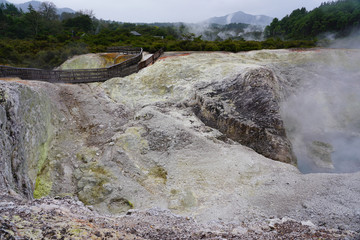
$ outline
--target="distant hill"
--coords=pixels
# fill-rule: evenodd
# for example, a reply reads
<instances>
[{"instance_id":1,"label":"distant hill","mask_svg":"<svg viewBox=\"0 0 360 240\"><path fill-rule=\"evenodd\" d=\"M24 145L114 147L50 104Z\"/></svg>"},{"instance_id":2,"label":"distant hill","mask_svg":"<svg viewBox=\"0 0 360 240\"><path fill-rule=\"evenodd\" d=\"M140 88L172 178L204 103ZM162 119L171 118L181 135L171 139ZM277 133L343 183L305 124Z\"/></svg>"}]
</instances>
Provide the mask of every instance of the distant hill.
<instances>
[{"instance_id":1,"label":"distant hill","mask_svg":"<svg viewBox=\"0 0 360 240\"><path fill-rule=\"evenodd\" d=\"M213 23L223 25L234 23L243 23L253 25L259 25L264 26L268 25L272 22L273 18L268 16L262 15L253 15L245 13L241 11L240 11L220 17L214 17L209 19L204 22L209 23Z\"/></svg>"},{"instance_id":2,"label":"distant hill","mask_svg":"<svg viewBox=\"0 0 360 240\"><path fill-rule=\"evenodd\" d=\"M15 4L15 6L16 6L20 9L21 9L25 12L29 11L28 10L29 5L31 4L34 9L37 10L39 9L42 2L38 1L31 1L27 2L19 4Z\"/></svg>"},{"instance_id":3,"label":"distant hill","mask_svg":"<svg viewBox=\"0 0 360 240\"><path fill-rule=\"evenodd\" d=\"M10 3L8 1L4 0L0 0L0 4L5 3L3 4L8 3Z\"/></svg>"},{"instance_id":4,"label":"distant hill","mask_svg":"<svg viewBox=\"0 0 360 240\"><path fill-rule=\"evenodd\" d=\"M13 4L18 8L24 11L25 12L29 11L28 10L29 5L31 4L34 9L37 10L38 10L42 2L40 1L29 1L24 3L18 4L13 3L11 4ZM76 12L72 9L68 8L57 8L57 14L61 15L63 12L74 13ZM11 2L5 0L0 0L0 4L2 3L12 3Z\"/></svg>"}]
</instances>

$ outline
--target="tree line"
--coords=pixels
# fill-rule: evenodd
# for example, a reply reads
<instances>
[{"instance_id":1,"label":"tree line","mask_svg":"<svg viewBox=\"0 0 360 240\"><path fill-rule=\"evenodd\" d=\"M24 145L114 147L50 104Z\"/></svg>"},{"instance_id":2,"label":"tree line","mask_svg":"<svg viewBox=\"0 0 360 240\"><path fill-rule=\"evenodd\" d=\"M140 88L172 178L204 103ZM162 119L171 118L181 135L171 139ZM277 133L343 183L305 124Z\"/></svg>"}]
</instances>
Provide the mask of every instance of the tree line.
<instances>
[{"instance_id":1,"label":"tree line","mask_svg":"<svg viewBox=\"0 0 360 240\"><path fill-rule=\"evenodd\" d=\"M355 30L358 30L360 26L360 0L340 0L336 1L331 1L323 3L317 8L311 11L308 11L304 8L294 10L291 14L286 16L280 20L275 18L270 25L266 27L265 32L266 37L282 38L286 40L293 39L314 39L328 33L333 33L337 37L345 37Z\"/></svg>"},{"instance_id":2,"label":"tree line","mask_svg":"<svg viewBox=\"0 0 360 240\"><path fill-rule=\"evenodd\" d=\"M173 24L145 24L125 23L113 21L107 21L95 18L91 11L82 11L74 13L63 13L58 16L56 5L50 2L43 2L38 10L29 5L28 11L24 12L12 4L0 4L0 64L24 67L32 67L48 69L54 68L72 56L92 52L103 52L110 46L127 46L142 47L146 51L154 52L161 48L167 51L228 51L235 52L252 50L299 47L311 47L315 45L314 41L301 40L293 41L284 41L277 39L270 39L263 41L247 41L237 38L230 38L226 40L218 39L211 41L202 40L202 36L195 36L183 23ZM242 28L246 26L239 25L224 26L223 28ZM134 35L132 31L140 32L140 36ZM219 31L219 26L213 28Z\"/></svg>"}]
</instances>

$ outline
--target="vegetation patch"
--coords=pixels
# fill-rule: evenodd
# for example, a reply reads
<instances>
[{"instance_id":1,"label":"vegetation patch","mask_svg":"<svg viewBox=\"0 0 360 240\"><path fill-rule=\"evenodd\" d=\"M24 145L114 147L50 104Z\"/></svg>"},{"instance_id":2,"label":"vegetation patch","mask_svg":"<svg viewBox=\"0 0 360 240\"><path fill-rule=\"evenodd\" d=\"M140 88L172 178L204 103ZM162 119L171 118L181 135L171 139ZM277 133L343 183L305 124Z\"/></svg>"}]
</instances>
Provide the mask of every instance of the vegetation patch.
<instances>
[{"instance_id":1,"label":"vegetation patch","mask_svg":"<svg viewBox=\"0 0 360 240\"><path fill-rule=\"evenodd\" d=\"M167 180L167 174L168 174L166 170L162 167L158 166L151 168L149 174L150 175L156 178L158 178L162 179L165 184Z\"/></svg>"},{"instance_id":2,"label":"vegetation patch","mask_svg":"<svg viewBox=\"0 0 360 240\"><path fill-rule=\"evenodd\" d=\"M96 204L102 202L105 198L107 196L113 191L110 182L113 176L109 171L102 166L99 165L95 162L91 162L81 170L85 173L81 178L78 183L78 197L83 203L87 205L91 205Z\"/></svg>"},{"instance_id":3,"label":"vegetation patch","mask_svg":"<svg viewBox=\"0 0 360 240\"><path fill-rule=\"evenodd\" d=\"M48 151L49 147L48 145L48 141L45 142L45 143L40 146L39 150L40 154L39 155L39 159L37 167L38 171L36 179L34 192L33 194L34 198L38 199L45 196L49 195L52 189L52 183L50 175L50 166L48 158Z\"/></svg>"},{"instance_id":4,"label":"vegetation patch","mask_svg":"<svg viewBox=\"0 0 360 240\"><path fill-rule=\"evenodd\" d=\"M247 41L237 36L228 36L226 40L215 36L220 32L225 31L241 32L247 27L243 24L212 25L204 36L195 36L190 28L182 24L134 24L100 20L84 12L56 14L56 5L45 1L38 12L31 7L28 12L19 11L13 4L0 4L0 51L0 65L8 65L22 67L32 67L46 69L52 69L60 65L72 56L88 53L105 52L108 46L127 46L142 47L145 51L154 52L162 48L166 51L225 51L236 52L262 49L293 48L313 47L317 43L313 39L290 41L275 40L257 41ZM115 59L115 64L125 60L128 56L122 56ZM140 36L132 35L132 31L139 32Z\"/></svg>"},{"instance_id":5,"label":"vegetation patch","mask_svg":"<svg viewBox=\"0 0 360 240\"><path fill-rule=\"evenodd\" d=\"M50 174L48 171L46 174L40 175L37 176L36 181L35 187L34 194L33 193L35 199L38 199L49 195L52 189L52 183L50 179Z\"/></svg>"},{"instance_id":6,"label":"vegetation patch","mask_svg":"<svg viewBox=\"0 0 360 240\"><path fill-rule=\"evenodd\" d=\"M308 11L304 8L294 10L290 15L287 15L282 19L275 18L271 24L265 29L265 33L266 37L289 39L313 39L317 37L321 37L322 34L331 34L336 37L343 37L348 35L360 27L360 1L356 0L343 0L339 1L328 1L321 4L321 6L311 11Z\"/></svg>"}]
</instances>

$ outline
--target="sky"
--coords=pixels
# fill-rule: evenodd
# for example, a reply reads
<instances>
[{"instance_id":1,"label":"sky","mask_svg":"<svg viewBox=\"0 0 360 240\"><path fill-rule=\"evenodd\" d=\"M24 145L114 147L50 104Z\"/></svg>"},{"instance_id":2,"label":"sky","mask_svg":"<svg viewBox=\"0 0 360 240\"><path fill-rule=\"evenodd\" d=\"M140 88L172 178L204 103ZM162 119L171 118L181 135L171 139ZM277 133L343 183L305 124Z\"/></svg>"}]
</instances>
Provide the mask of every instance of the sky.
<instances>
[{"instance_id":1,"label":"sky","mask_svg":"<svg viewBox=\"0 0 360 240\"><path fill-rule=\"evenodd\" d=\"M156 22L182 22L193 23L200 22L209 18L217 16L223 16L234 12L241 11L255 15L265 15L273 17L281 18L290 13L297 8L306 7L307 10L312 10L326 0L232 0L94 0L47 0L54 3L59 8L68 7L76 11L81 10L92 10L95 15L95 17L99 19L138 23L139 22L149 23ZM12 3L23 3L28 0L7 0Z\"/></svg>"}]
</instances>

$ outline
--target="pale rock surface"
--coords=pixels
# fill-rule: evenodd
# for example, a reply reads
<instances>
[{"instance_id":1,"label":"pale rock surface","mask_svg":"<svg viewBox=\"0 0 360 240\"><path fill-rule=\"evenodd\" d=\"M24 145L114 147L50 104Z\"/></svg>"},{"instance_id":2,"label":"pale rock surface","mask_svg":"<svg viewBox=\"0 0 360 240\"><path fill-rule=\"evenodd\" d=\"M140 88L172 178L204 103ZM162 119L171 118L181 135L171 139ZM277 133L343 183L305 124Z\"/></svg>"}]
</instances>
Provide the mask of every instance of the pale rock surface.
<instances>
[{"instance_id":1,"label":"pale rock surface","mask_svg":"<svg viewBox=\"0 0 360 240\"><path fill-rule=\"evenodd\" d=\"M35 189L39 195L78 197L83 203L101 214L121 214L132 208L141 209L157 208L170 209L173 213L192 217L201 223L213 221L234 222L249 222L272 218L290 217L299 221L307 221L330 228L339 228L359 231L360 221L360 172L349 174L301 174L295 166L267 158L231 139L226 132L204 124L195 113L194 107L199 106L199 95L209 98L216 87L237 79L241 82L247 74L258 71L270 74L275 82L269 91L275 99L275 116L281 121L279 105L298 88L303 87L300 79L317 74L311 63L316 62L322 65L330 55L343 55L342 51L317 51L297 52L278 50L232 54L226 53L195 53L185 56L174 56L160 60L153 65L125 78L115 78L102 83L72 85L64 84L50 84L32 81L30 86L19 83L1 81L1 89L8 93L13 89L24 89L27 94L17 90L5 96L5 102L21 97L24 104L41 95L42 103L50 107L42 114L35 114L37 124L44 127L43 131L45 135L31 144L37 149L47 139L52 140L47 144L46 165L36 173L36 181L47 180ZM34 179L33 169L29 168L29 162L40 161L41 157L37 151L26 148L21 153L23 157L22 168ZM4 184L9 189L24 194L32 188L15 188L10 184ZM223 106L231 112L235 108L230 100L222 99ZM3 127L1 131L2 139L8 139L12 132ZM28 113L35 111L40 104L29 105ZM283 134L282 143L290 144L286 154L290 154L291 145ZM6 152L1 151L1 164L7 161ZM30 131L33 126L25 124L22 132ZM0 121L5 121L4 113L0 112ZM26 157L33 154L35 160ZM238 232L243 232L238 223ZM51 113L51 120L46 116Z\"/></svg>"},{"instance_id":2,"label":"pale rock surface","mask_svg":"<svg viewBox=\"0 0 360 240\"><path fill-rule=\"evenodd\" d=\"M88 54L75 56L70 59L66 61L57 68L55 69L60 70L83 69L89 69L104 68L112 66L112 65L120 63L134 56L132 55L125 55L117 53L90 53Z\"/></svg>"},{"instance_id":3,"label":"pale rock surface","mask_svg":"<svg viewBox=\"0 0 360 240\"><path fill-rule=\"evenodd\" d=\"M299 222L290 218L272 219L248 223L225 223L218 220L205 225L197 223L193 218L180 216L175 214L168 210L154 209L128 211L124 216L106 216L91 211L80 202L69 197L59 198L45 198L29 202L21 201L8 196L0 195L0 209L2 214L0 218L0 235L2 239L122 239L129 240L152 239L265 239L338 239L356 239L357 232L335 229L328 229L316 227L310 222Z\"/></svg>"},{"instance_id":4,"label":"pale rock surface","mask_svg":"<svg viewBox=\"0 0 360 240\"><path fill-rule=\"evenodd\" d=\"M58 70L73 69L88 69L99 68L104 67L107 63L106 59L100 56L99 54L90 53L88 54L76 56L70 59L65 62L60 66L57 68Z\"/></svg>"}]
</instances>

